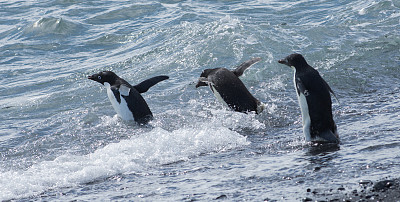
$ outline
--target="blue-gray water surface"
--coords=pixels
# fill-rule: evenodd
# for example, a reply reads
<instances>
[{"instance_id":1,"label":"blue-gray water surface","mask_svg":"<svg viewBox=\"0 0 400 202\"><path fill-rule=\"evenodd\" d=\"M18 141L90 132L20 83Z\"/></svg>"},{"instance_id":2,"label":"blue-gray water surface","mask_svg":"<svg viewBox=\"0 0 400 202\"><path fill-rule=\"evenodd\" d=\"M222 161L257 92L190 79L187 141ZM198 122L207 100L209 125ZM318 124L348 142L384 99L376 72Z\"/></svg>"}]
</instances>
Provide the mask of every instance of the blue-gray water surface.
<instances>
[{"instance_id":1,"label":"blue-gray water surface","mask_svg":"<svg viewBox=\"0 0 400 202\"><path fill-rule=\"evenodd\" d=\"M50 0L46 1L0 1L0 200L108 200L159 201L228 199L233 200L265 200L292 201L312 196L323 200L331 194L359 189L359 181L400 177L400 2L396 0L291 1L287 0L209 1L101 1ZM293 70L276 62L294 51L303 54L309 64L317 69L337 94L339 102L333 100L333 113L341 140L339 147L309 145L302 134L301 115L293 85ZM114 111L101 84L88 80L87 76L103 70L111 70L134 85L156 75L168 75L170 79L159 83L143 94L156 118L145 127L121 120ZM261 57L262 61L249 68L241 78L252 94L266 104L266 110L260 115L234 112L227 109L215 99L209 88L195 88L195 83L203 69L218 67L232 68L253 57Z\"/></svg>"}]
</instances>

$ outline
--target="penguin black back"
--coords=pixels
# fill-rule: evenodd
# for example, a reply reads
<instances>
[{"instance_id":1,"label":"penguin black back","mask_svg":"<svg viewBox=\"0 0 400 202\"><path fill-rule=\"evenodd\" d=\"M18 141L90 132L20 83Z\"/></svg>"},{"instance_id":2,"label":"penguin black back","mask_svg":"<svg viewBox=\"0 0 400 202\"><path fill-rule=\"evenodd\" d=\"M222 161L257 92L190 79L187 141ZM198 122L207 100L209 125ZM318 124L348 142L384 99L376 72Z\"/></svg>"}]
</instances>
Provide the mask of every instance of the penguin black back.
<instances>
[{"instance_id":1,"label":"penguin black back","mask_svg":"<svg viewBox=\"0 0 400 202\"><path fill-rule=\"evenodd\" d=\"M250 60L245 62L238 66L235 70L231 71L225 68L206 69L201 73L199 81L196 86L196 88L202 86L210 86L212 91L219 101L225 104L230 108L236 111L240 112L244 112L255 111L257 114L263 110L263 106L261 102L256 99L248 90L241 80L238 77L242 75L245 69L249 67L253 64L261 60L260 58L254 58Z\"/></svg>"}]
</instances>

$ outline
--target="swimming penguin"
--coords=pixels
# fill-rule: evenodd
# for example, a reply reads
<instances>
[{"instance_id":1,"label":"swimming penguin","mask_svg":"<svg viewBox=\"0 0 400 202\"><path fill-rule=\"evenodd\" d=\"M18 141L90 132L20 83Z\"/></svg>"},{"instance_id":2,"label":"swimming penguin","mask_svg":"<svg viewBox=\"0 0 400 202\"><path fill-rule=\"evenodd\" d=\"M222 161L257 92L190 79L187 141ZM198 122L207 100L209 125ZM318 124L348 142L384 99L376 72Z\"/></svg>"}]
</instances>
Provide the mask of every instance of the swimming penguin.
<instances>
[{"instance_id":1,"label":"swimming penguin","mask_svg":"<svg viewBox=\"0 0 400 202\"><path fill-rule=\"evenodd\" d=\"M252 65L261 60L261 58L254 58L250 60L245 62L238 66L235 70L231 71L225 68L205 69L201 74L198 82L196 88L203 86L209 86L214 94L218 100L227 106L235 111L242 112L246 112L253 111L257 113L262 112L264 108L264 104L257 100L248 90L243 83L238 77L242 75L245 70Z\"/></svg>"},{"instance_id":2,"label":"swimming penguin","mask_svg":"<svg viewBox=\"0 0 400 202\"><path fill-rule=\"evenodd\" d=\"M292 67L294 70L294 83L301 111L303 123L303 132L306 138L306 141L319 142L339 143L339 137L337 131L337 127L332 116L332 103L330 93L337 97L326 82L314 68L309 65L301 54L292 54L278 61L280 63Z\"/></svg>"},{"instance_id":3,"label":"swimming penguin","mask_svg":"<svg viewBox=\"0 0 400 202\"><path fill-rule=\"evenodd\" d=\"M111 102L113 107L119 116L124 120L133 120L141 124L145 124L152 120L153 116L145 100L140 94L145 92L151 87L161 81L165 80L169 78L168 76L157 76L146 80L138 84L139 85L132 86L126 81L118 76L112 71L103 71L88 77L88 79L96 81L102 84L106 87L108 97Z\"/></svg>"}]
</instances>

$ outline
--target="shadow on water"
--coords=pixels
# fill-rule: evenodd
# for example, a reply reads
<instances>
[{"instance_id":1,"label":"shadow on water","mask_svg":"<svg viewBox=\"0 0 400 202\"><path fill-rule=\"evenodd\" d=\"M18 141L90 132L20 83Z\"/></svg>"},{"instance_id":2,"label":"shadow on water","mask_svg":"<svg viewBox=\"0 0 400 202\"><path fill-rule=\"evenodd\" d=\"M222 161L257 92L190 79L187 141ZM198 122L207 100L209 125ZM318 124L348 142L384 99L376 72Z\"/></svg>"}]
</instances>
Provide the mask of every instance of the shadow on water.
<instances>
[{"instance_id":1,"label":"shadow on water","mask_svg":"<svg viewBox=\"0 0 400 202\"><path fill-rule=\"evenodd\" d=\"M338 151L340 150L340 146L337 144L311 144L305 154L306 157L310 163L307 168L314 170L312 171L318 171L325 167L329 167L330 163L331 162L339 156L337 152Z\"/></svg>"},{"instance_id":2,"label":"shadow on water","mask_svg":"<svg viewBox=\"0 0 400 202\"><path fill-rule=\"evenodd\" d=\"M337 144L323 144L315 143L317 144L312 144L308 149L308 151L304 154L307 156L324 156L328 154L333 153L340 150L340 146Z\"/></svg>"}]
</instances>

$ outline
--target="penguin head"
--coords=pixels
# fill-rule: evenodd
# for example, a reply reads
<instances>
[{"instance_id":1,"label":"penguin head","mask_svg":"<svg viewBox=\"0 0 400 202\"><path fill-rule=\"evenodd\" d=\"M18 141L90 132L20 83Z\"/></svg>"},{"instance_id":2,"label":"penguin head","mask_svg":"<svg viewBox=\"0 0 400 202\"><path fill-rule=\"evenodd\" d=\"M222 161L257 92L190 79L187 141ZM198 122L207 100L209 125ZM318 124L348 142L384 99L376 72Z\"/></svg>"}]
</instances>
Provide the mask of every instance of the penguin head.
<instances>
[{"instance_id":1,"label":"penguin head","mask_svg":"<svg viewBox=\"0 0 400 202\"><path fill-rule=\"evenodd\" d=\"M302 55L297 53L294 53L278 61L280 64L284 64L288 66L296 68L296 69L304 67L307 67L308 65L306 61Z\"/></svg>"},{"instance_id":2,"label":"penguin head","mask_svg":"<svg viewBox=\"0 0 400 202\"><path fill-rule=\"evenodd\" d=\"M90 76L88 76L88 79L96 81L104 85L105 82L110 83L108 84L113 85L118 78L119 78L114 72L110 71L103 71L96 74L94 74Z\"/></svg>"},{"instance_id":3,"label":"penguin head","mask_svg":"<svg viewBox=\"0 0 400 202\"><path fill-rule=\"evenodd\" d=\"M216 69L205 69L201 74L197 84L196 83L196 88L200 87L201 86L208 86L208 83L204 82L212 71Z\"/></svg>"}]
</instances>

